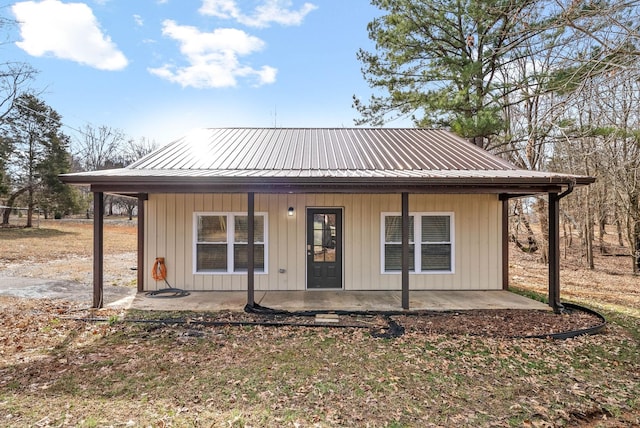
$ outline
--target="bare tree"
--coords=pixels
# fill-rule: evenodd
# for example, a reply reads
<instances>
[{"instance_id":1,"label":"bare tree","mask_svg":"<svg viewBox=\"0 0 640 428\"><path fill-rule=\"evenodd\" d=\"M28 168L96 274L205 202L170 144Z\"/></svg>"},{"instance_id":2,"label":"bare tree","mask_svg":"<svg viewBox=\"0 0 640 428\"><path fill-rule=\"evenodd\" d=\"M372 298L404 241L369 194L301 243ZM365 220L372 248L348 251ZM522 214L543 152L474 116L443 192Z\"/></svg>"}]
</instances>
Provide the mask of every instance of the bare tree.
<instances>
[{"instance_id":1,"label":"bare tree","mask_svg":"<svg viewBox=\"0 0 640 428\"><path fill-rule=\"evenodd\" d=\"M119 167L121 166L119 163L122 150L126 141L126 137L123 131L103 125L98 127L88 124L80 129L81 134L81 138L76 141L75 157L83 170L88 171L93 171Z\"/></svg>"},{"instance_id":2,"label":"bare tree","mask_svg":"<svg viewBox=\"0 0 640 428\"><path fill-rule=\"evenodd\" d=\"M157 149L158 145L155 141L143 137L138 140L130 139L124 146L120 156L120 161L123 166L130 164ZM137 199L124 196L118 196L113 198L113 203L122 209L124 209L128 216L129 220L132 220L134 214L138 203Z\"/></svg>"},{"instance_id":3,"label":"bare tree","mask_svg":"<svg viewBox=\"0 0 640 428\"><path fill-rule=\"evenodd\" d=\"M24 63L12 62L0 63L0 122L2 122L11 111L15 101L19 94L24 91L25 87L33 78L36 72L30 65Z\"/></svg>"},{"instance_id":4,"label":"bare tree","mask_svg":"<svg viewBox=\"0 0 640 428\"><path fill-rule=\"evenodd\" d=\"M633 262L632 271L638 272L640 237L640 131L640 86L637 67L620 67L587 78L574 93L575 97L571 104L566 107L557 129L566 137L554 146L553 167L560 171L594 176L598 179L595 184L579 192L582 202L575 217L581 220L581 228L587 264L593 269L594 247L597 229L599 249L602 253L606 252L604 235L606 224L615 223L618 230L618 244L623 245L625 235L629 255Z\"/></svg>"},{"instance_id":5,"label":"bare tree","mask_svg":"<svg viewBox=\"0 0 640 428\"><path fill-rule=\"evenodd\" d=\"M139 140L129 139L124 147L121 155L123 164L127 165L136 161L157 149L159 145L157 144L155 140L151 140L142 136Z\"/></svg>"},{"instance_id":6,"label":"bare tree","mask_svg":"<svg viewBox=\"0 0 640 428\"><path fill-rule=\"evenodd\" d=\"M30 81L34 78L36 71L33 67L26 63L6 60L7 61L0 61L0 122L1 124L11 110L17 97L22 93L24 93ZM0 36L3 40L0 40L0 46L10 42L9 37L9 30L16 24L15 20L0 15Z\"/></svg>"}]
</instances>

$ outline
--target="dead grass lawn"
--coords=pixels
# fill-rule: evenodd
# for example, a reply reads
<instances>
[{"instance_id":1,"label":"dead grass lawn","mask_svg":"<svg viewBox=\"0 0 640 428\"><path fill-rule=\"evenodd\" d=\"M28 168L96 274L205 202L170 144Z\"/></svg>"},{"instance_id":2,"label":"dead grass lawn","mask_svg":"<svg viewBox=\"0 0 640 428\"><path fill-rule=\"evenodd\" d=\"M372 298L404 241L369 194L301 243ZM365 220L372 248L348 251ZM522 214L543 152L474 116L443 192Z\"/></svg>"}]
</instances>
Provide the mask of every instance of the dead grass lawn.
<instances>
[{"instance_id":1,"label":"dead grass lawn","mask_svg":"<svg viewBox=\"0 0 640 428\"><path fill-rule=\"evenodd\" d=\"M577 252L563 263L563 298L604 309L611 322L603 334L562 341L487 337L409 329L403 337L388 340L374 339L364 329L236 327L120 321L125 317L142 316L105 310L91 312L67 302L33 301L7 297L0 298L0 424L7 427L52 426L252 427L265 426L304 427L368 426L373 427L521 427L624 427L640 425L640 316L637 303L637 279L608 258L599 257L595 272L579 267ZM4 239L15 232L0 230L0 254L10 254L12 262L91 253L91 225L42 228L53 231ZM546 291L546 268L536 263L535 255L512 254L512 284L529 291ZM135 251L135 228L112 229L105 234L109 251ZM36 238L36 234L45 233L48 239ZM25 245L23 252L10 245Z\"/></svg>"},{"instance_id":2,"label":"dead grass lawn","mask_svg":"<svg viewBox=\"0 0 640 428\"><path fill-rule=\"evenodd\" d=\"M1 263L24 262L39 262L63 259L73 256L78 257L91 257L93 249L93 227L92 222L68 220L41 220L38 228L0 228L0 259ZM126 253L136 251L136 224L123 219L106 219L104 230L104 252L111 254Z\"/></svg>"}]
</instances>

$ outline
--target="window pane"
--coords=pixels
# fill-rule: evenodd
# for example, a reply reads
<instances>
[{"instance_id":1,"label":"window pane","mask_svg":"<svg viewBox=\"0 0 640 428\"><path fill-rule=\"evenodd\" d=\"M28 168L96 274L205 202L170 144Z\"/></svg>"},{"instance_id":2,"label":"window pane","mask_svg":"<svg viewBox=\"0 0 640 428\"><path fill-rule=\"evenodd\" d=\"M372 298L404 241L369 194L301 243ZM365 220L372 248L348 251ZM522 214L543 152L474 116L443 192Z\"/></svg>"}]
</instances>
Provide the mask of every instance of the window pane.
<instances>
[{"instance_id":1,"label":"window pane","mask_svg":"<svg viewBox=\"0 0 640 428\"><path fill-rule=\"evenodd\" d=\"M385 271L401 271L402 267L402 245L392 244L385 244ZM414 245L410 244L409 247L409 270L414 272L415 268L415 258Z\"/></svg>"},{"instance_id":2,"label":"window pane","mask_svg":"<svg viewBox=\"0 0 640 428\"><path fill-rule=\"evenodd\" d=\"M422 254L421 267L423 271L435 270L442 271L451 271L451 244L422 244Z\"/></svg>"},{"instance_id":3,"label":"window pane","mask_svg":"<svg viewBox=\"0 0 640 428\"><path fill-rule=\"evenodd\" d=\"M219 271L223 272L227 271L227 244L197 244L197 271Z\"/></svg>"},{"instance_id":4,"label":"window pane","mask_svg":"<svg viewBox=\"0 0 640 428\"><path fill-rule=\"evenodd\" d=\"M226 216L198 216L198 242L227 242L227 220Z\"/></svg>"},{"instance_id":5,"label":"window pane","mask_svg":"<svg viewBox=\"0 0 640 428\"><path fill-rule=\"evenodd\" d=\"M248 216L234 216L234 225L235 227L234 232L234 236L235 242L247 242L248 238ZM264 242L264 216L260 215L254 217L254 242Z\"/></svg>"},{"instance_id":6,"label":"window pane","mask_svg":"<svg viewBox=\"0 0 640 428\"><path fill-rule=\"evenodd\" d=\"M402 242L402 216L385 216L385 242ZM414 237L414 225L413 216L409 216L409 241L413 243Z\"/></svg>"},{"instance_id":7,"label":"window pane","mask_svg":"<svg viewBox=\"0 0 640 428\"><path fill-rule=\"evenodd\" d=\"M422 242L450 242L450 216L422 216Z\"/></svg>"},{"instance_id":8,"label":"window pane","mask_svg":"<svg viewBox=\"0 0 640 428\"><path fill-rule=\"evenodd\" d=\"M235 244L234 247L234 271L247 271L248 267L248 259L247 261L248 254L247 249L248 245L244 244ZM258 245L254 245L254 269L257 271L264 271L264 245L260 244Z\"/></svg>"},{"instance_id":9,"label":"window pane","mask_svg":"<svg viewBox=\"0 0 640 428\"><path fill-rule=\"evenodd\" d=\"M325 262L336 262L336 249L334 248L326 248L325 251Z\"/></svg>"},{"instance_id":10,"label":"window pane","mask_svg":"<svg viewBox=\"0 0 640 428\"><path fill-rule=\"evenodd\" d=\"M336 248L328 248L324 246L313 246L314 250L313 257L314 262L336 262Z\"/></svg>"},{"instance_id":11,"label":"window pane","mask_svg":"<svg viewBox=\"0 0 640 428\"><path fill-rule=\"evenodd\" d=\"M327 248L335 248L336 242L336 220L337 216L334 214L314 214L313 219L314 245L321 245Z\"/></svg>"}]
</instances>

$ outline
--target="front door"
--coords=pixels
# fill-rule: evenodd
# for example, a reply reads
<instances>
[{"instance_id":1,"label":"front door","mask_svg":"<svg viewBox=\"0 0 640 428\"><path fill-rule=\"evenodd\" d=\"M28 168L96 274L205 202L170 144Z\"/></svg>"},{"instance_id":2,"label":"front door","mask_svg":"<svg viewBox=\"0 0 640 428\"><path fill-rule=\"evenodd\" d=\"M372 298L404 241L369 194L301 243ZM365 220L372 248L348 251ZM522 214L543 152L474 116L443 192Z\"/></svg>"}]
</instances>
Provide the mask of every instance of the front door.
<instances>
[{"instance_id":1,"label":"front door","mask_svg":"<svg viewBox=\"0 0 640 428\"><path fill-rule=\"evenodd\" d=\"M342 210L338 208L315 208L307 210L307 289L342 289Z\"/></svg>"}]
</instances>

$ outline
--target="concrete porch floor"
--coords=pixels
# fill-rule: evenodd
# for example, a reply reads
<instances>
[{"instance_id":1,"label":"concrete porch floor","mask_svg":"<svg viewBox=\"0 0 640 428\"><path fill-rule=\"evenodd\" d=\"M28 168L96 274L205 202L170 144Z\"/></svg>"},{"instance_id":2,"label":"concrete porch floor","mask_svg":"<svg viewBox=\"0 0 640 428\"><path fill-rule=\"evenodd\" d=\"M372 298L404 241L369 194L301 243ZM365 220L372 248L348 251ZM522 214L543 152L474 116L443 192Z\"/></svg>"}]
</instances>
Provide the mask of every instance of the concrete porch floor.
<instances>
[{"instance_id":1,"label":"concrete porch floor","mask_svg":"<svg viewBox=\"0 0 640 428\"><path fill-rule=\"evenodd\" d=\"M392 311L401 310L401 291L370 291L314 290L312 291L255 291L255 302L269 308L293 311L322 310L333 311ZM494 291L410 291L410 310L448 311L453 310L492 309L512 309L551 310L548 305L504 290ZM149 297L143 292L136 295L130 307L134 309L165 311L181 310L200 311L218 311L222 310L243 311L247 300L247 292L231 292L191 291L189 296L175 298L159 297Z\"/></svg>"}]
</instances>

